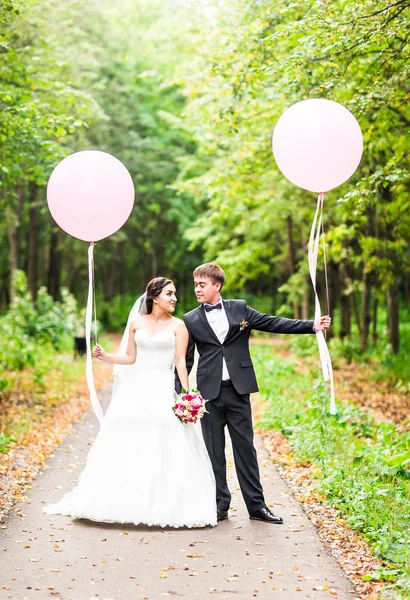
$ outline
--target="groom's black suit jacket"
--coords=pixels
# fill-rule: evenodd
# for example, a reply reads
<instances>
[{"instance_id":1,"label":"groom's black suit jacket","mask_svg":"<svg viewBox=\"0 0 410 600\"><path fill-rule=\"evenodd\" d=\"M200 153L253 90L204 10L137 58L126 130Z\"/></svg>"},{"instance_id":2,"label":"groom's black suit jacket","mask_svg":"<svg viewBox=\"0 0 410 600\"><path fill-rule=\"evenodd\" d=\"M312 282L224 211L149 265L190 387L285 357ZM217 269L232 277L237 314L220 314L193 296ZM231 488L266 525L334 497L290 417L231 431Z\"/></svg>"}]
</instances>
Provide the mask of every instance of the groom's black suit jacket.
<instances>
[{"instance_id":1,"label":"groom's black suit jacket","mask_svg":"<svg viewBox=\"0 0 410 600\"><path fill-rule=\"evenodd\" d=\"M196 345L200 356L197 372L197 386L204 398L211 400L217 398L220 392L222 377L222 358L225 358L230 377L233 385L239 394L247 394L258 391L256 378L249 351L249 337L252 329L275 333L298 334L308 334L313 333L313 321L288 319L260 313L247 305L245 300L223 300L224 306L229 324L228 332L222 345L208 322L203 305L184 315L184 320L189 333L189 342L186 360L188 374L191 370L194 362L194 350ZM241 323L244 319L249 325L241 331ZM176 376L176 388L179 393L181 386Z\"/></svg>"}]
</instances>

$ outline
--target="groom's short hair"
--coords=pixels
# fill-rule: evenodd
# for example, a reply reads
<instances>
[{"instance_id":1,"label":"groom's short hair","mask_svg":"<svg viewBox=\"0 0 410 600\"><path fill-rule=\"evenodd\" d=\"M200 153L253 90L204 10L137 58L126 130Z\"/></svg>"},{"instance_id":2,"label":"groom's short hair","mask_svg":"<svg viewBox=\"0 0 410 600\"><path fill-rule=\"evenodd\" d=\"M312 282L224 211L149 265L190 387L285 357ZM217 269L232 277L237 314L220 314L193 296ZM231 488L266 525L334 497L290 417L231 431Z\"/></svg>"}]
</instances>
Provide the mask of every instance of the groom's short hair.
<instances>
[{"instance_id":1,"label":"groom's short hair","mask_svg":"<svg viewBox=\"0 0 410 600\"><path fill-rule=\"evenodd\" d=\"M211 279L214 284L218 282L221 284L221 290L225 280L225 274L223 270L220 266L215 263L205 263L195 268L193 275L195 277L207 277Z\"/></svg>"}]
</instances>

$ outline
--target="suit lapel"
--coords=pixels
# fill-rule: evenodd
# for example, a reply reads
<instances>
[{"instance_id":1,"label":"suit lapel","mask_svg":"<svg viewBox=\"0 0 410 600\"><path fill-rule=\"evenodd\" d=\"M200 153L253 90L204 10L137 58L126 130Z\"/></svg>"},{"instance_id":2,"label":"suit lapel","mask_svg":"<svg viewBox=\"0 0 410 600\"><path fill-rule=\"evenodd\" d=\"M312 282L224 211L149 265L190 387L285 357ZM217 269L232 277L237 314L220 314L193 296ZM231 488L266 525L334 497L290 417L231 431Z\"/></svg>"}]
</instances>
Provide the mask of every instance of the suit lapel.
<instances>
[{"instance_id":1,"label":"suit lapel","mask_svg":"<svg viewBox=\"0 0 410 600\"><path fill-rule=\"evenodd\" d=\"M225 343L228 339L233 329L233 323L232 308L229 301L223 300L223 303L225 311L229 324L229 328L226 336L224 341Z\"/></svg>"},{"instance_id":2,"label":"suit lapel","mask_svg":"<svg viewBox=\"0 0 410 600\"><path fill-rule=\"evenodd\" d=\"M216 335L212 328L209 324L205 314L205 310L203 305L202 304L199 308L199 316L203 324L206 329L219 344L220 344L219 340Z\"/></svg>"}]
</instances>

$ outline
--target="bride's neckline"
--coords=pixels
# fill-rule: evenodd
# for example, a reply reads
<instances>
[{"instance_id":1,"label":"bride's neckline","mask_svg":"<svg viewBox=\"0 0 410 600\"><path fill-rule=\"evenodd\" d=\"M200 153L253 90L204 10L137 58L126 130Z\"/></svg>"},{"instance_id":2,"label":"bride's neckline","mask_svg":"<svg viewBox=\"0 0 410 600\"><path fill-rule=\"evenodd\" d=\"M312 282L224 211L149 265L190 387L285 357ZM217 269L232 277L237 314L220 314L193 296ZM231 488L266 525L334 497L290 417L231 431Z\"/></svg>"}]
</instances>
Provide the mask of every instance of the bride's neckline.
<instances>
[{"instance_id":1,"label":"bride's neckline","mask_svg":"<svg viewBox=\"0 0 410 600\"><path fill-rule=\"evenodd\" d=\"M155 334L150 334L147 330L142 328L137 328L139 329L136 329L135 335L139 332L145 332L148 337L152 338L158 335L163 334L170 334L174 336L175 338L175 334L172 331L168 330L159 331L154 333Z\"/></svg>"}]
</instances>

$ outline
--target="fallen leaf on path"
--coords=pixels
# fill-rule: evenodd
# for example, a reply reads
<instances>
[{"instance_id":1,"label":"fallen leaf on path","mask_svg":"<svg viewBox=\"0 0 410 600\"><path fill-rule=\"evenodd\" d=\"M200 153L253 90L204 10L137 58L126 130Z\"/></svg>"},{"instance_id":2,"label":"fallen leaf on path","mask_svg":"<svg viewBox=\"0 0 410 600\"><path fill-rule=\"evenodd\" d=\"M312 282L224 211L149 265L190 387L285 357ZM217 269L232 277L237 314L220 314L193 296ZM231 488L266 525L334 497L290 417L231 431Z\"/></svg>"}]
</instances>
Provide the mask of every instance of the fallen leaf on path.
<instances>
[{"instance_id":1,"label":"fallen leaf on path","mask_svg":"<svg viewBox=\"0 0 410 600\"><path fill-rule=\"evenodd\" d=\"M316 591L324 591L329 589L329 586L327 585L323 585L325 586L316 586L312 588Z\"/></svg>"}]
</instances>

